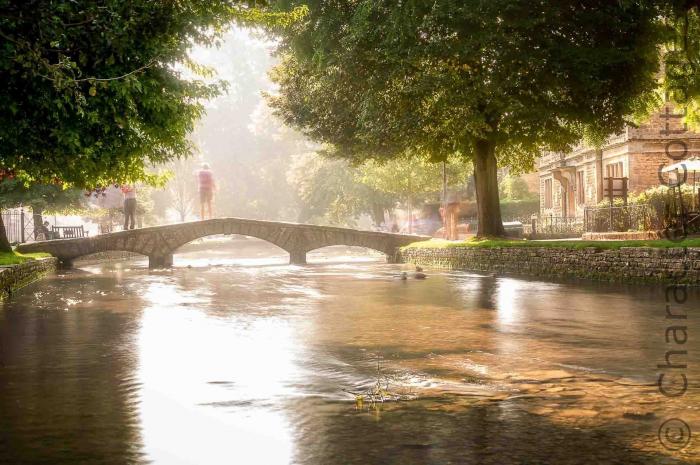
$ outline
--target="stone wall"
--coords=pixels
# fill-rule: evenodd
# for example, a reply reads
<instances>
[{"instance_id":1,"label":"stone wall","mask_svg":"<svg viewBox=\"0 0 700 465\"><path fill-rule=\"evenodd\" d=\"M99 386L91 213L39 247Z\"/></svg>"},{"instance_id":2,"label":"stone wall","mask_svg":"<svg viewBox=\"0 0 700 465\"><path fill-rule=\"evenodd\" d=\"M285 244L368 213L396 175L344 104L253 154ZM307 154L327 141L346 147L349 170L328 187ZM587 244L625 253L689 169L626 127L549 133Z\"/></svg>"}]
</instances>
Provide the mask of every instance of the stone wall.
<instances>
[{"instance_id":1,"label":"stone wall","mask_svg":"<svg viewBox=\"0 0 700 465\"><path fill-rule=\"evenodd\" d=\"M75 259L76 263L84 264L95 263L110 261L116 261L129 260L137 258L143 258L144 256L136 253L125 251L108 251L104 252L99 252L92 254L82 256Z\"/></svg>"},{"instance_id":2,"label":"stone wall","mask_svg":"<svg viewBox=\"0 0 700 465\"><path fill-rule=\"evenodd\" d=\"M606 250L591 247L582 249L524 247L481 248L473 247L456 247L454 248L403 248L398 254L399 261L404 262L449 269L518 274L536 277L565 278L577 278L608 281L678 283L700 285L700 248L672 248L668 249L639 247L621 248L617 250Z\"/></svg>"},{"instance_id":3,"label":"stone wall","mask_svg":"<svg viewBox=\"0 0 700 465\"><path fill-rule=\"evenodd\" d=\"M28 261L21 264L8 266L0 267L0 298L4 299L11 295L15 291L28 284L35 281L48 274L56 271L58 264L58 260L53 257Z\"/></svg>"},{"instance_id":4,"label":"stone wall","mask_svg":"<svg viewBox=\"0 0 700 465\"><path fill-rule=\"evenodd\" d=\"M624 232L587 232L582 235L582 240L589 241L620 240L662 240L667 238L667 234L663 231L628 231Z\"/></svg>"}]
</instances>

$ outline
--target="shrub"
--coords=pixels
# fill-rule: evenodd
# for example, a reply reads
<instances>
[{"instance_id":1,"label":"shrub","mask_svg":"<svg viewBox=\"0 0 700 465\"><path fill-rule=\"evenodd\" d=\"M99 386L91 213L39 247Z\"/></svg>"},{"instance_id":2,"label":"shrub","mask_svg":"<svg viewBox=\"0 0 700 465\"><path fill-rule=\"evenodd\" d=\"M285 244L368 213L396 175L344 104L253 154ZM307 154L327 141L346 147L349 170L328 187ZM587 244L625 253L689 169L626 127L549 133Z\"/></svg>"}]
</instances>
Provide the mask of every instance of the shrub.
<instances>
[{"instance_id":1,"label":"shrub","mask_svg":"<svg viewBox=\"0 0 700 465\"><path fill-rule=\"evenodd\" d=\"M502 218L505 220L503 221L516 220L528 222L532 214L537 214L539 211L539 198L534 199L520 200L505 200L500 202Z\"/></svg>"},{"instance_id":2,"label":"shrub","mask_svg":"<svg viewBox=\"0 0 700 465\"><path fill-rule=\"evenodd\" d=\"M628 196L628 208L615 208L612 219L612 227L610 227L610 214L605 211L610 205L609 200L603 200L596 206L602 209L596 211L588 220L594 222L594 231L612 230L616 231L639 230L660 230L674 226L674 211L679 211L678 196L671 196L668 186L657 186L646 190L636 195ZM693 206L693 186L684 185L681 189L685 210L688 211ZM613 207L624 207L623 199L618 198L613 201Z\"/></svg>"}]
</instances>

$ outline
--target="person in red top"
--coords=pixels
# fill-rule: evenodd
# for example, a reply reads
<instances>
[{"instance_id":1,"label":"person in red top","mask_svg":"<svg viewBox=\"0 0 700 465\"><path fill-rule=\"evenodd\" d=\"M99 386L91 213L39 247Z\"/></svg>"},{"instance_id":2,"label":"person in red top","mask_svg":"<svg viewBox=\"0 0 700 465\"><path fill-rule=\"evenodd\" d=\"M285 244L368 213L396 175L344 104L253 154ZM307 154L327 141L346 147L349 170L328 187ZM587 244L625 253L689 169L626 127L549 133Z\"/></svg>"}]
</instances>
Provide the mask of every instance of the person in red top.
<instances>
[{"instance_id":1,"label":"person in red top","mask_svg":"<svg viewBox=\"0 0 700 465\"><path fill-rule=\"evenodd\" d=\"M460 197L455 193L451 191L444 200L444 208L440 208L443 218L445 238L449 240L459 240L458 229L458 225L460 209Z\"/></svg>"},{"instance_id":2,"label":"person in red top","mask_svg":"<svg viewBox=\"0 0 700 465\"><path fill-rule=\"evenodd\" d=\"M207 207L209 218L212 218L212 205L213 197L216 186L212 171L207 163L203 163L201 169L197 172L198 188L200 199L200 218L205 220L205 207Z\"/></svg>"}]
</instances>

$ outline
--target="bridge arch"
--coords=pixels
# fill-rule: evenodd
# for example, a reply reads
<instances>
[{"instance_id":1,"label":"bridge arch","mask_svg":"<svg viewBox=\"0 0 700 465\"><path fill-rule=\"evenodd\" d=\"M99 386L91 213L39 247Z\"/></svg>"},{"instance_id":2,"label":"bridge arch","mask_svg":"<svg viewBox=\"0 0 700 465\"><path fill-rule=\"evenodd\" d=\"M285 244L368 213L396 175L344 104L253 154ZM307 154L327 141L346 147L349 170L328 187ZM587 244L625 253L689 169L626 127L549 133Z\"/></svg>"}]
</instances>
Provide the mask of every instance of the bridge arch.
<instances>
[{"instance_id":1,"label":"bridge arch","mask_svg":"<svg viewBox=\"0 0 700 465\"><path fill-rule=\"evenodd\" d=\"M264 238L253 236L247 236L239 235L240 240L232 240L234 235L222 235L217 233L213 235L204 235L178 246L172 251L173 257L173 264L178 263L181 254L204 253L210 253L214 254L218 257L224 258L232 254L239 259L238 251L244 253L239 258L246 258L259 257L261 249L264 254L268 254L276 260L288 260L289 252L278 245ZM205 240L209 238L213 239L211 243ZM252 249L252 255L249 253Z\"/></svg>"},{"instance_id":2,"label":"bridge arch","mask_svg":"<svg viewBox=\"0 0 700 465\"><path fill-rule=\"evenodd\" d=\"M307 263L320 263L329 261L335 261L340 257L348 256L351 257L363 257L369 259L376 260L379 255L383 256L389 264L395 259L395 253L388 254L375 248L355 245L348 246L344 244L331 245L314 248L306 252ZM325 252L332 252L335 259L325 255ZM336 247L340 247L340 249L332 249ZM363 251L366 255L360 255Z\"/></svg>"},{"instance_id":3,"label":"bridge arch","mask_svg":"<svg viewBox=\"0 0 700 465\"><path fill-rule=\"evenodd\" d=\"M172 255L181 247L193 241L212 235L240 235L256 238L272 244L289 253L291 263L299 260L300 250L300 244L298 240L298 228L293 224L271 222L255 220L231 219L214 219L190 223L185 223L188 227L169 230L161 233L162 241L168 246L157 253L150 255L149 263L151 267L172 266Z\"/></svg>"},{"instance_id":4,"label":"bridge arch","mask_svg":"<svg viewBox=\"0 0 700 465\"><path fill-rule=\"evenodd\" d=\"M345 237L341 236L328 238L327 240L312 242L312 245L304 253L312 252L326 247L341 246L359 247L379 252L387 256L388 261L392 260L396 250L396 247L391 240L378 240L373 238L361 237L354 237L351 235Z\"/></svg>"}]
</instances>

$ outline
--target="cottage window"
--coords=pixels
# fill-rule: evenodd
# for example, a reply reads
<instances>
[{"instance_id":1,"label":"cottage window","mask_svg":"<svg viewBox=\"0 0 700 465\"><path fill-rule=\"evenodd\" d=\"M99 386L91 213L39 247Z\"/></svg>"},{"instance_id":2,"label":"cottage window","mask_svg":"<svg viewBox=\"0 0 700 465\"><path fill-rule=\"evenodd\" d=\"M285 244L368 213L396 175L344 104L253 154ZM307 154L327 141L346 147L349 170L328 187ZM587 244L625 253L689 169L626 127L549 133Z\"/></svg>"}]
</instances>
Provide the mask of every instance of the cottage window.
<instances>
[{"instance_id":1,"label":"cottage window","mask_svg":"<svg viewBox=\"0 0 700 465\"><path fill-rule=\"evenodd\" d=\"M620 178L624 176L623 165L621 161L616 163L611 163L606 166L606 173L607 177Z\"/></svg>"},{"instance_id":2,"label":"cottage window","mask_svg":"<svg viewBox=\"0 0 700 465\"><path fill-rule=\"evenodd\" d=\"M552 181L551 179L548 179L544 180L544 208L548 208L546 209L552 208Z\"/></svg>"}]
</instances>

